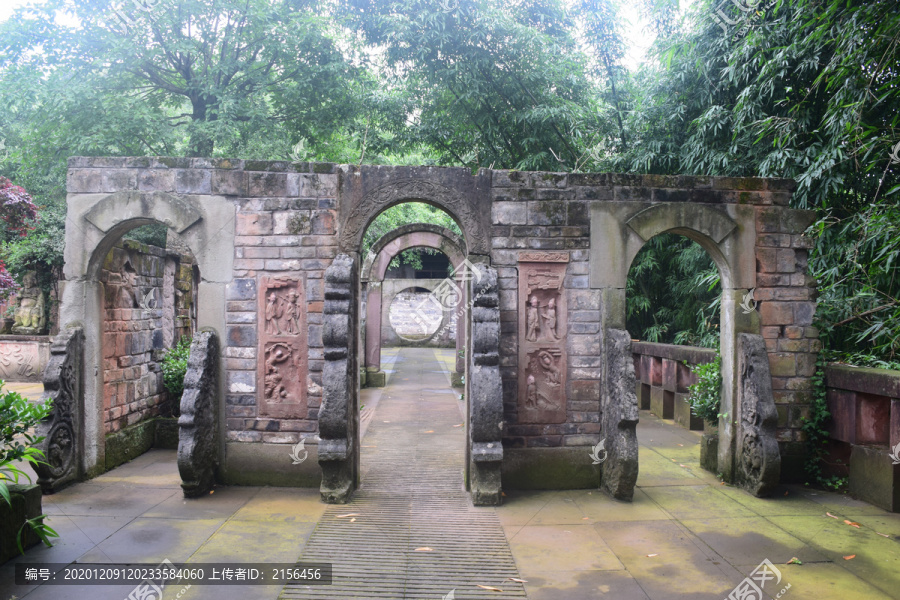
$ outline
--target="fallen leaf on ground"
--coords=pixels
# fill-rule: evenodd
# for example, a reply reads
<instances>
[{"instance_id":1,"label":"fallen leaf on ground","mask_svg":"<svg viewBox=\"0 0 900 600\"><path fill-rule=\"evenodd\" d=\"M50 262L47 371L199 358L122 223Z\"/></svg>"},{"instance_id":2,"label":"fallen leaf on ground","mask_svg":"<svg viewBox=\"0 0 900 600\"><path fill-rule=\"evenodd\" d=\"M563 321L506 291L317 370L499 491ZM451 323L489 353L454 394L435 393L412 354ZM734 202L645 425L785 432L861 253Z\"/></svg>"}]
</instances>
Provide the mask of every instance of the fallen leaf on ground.
<instances>
[{"instance_id":1,"label":"fallen leaf on ground","mask_svg":"<svg viewBox=\"0 0 900 600\"><path fill-rule=\"evenodd\" d=\"M834 515L829 512L826 512L826 514L827 516L835 519L839 519L840 518Z\"/></svg>"},{"instance_id":2,"label":"fallen leaf on ground","mask_svg":"<svg viewBox=\"0 0 900 600\"><path fill-rule=\"evenodd\" d=\"M507 578L507 580L520 583L525 583L528 581L526 580L517 578L509 577L511 578Z\"/></svg>"},{"instance_id":3,"label":"fallen leaf on ground","mask_svg":"<svg viewBox=\"0 0 900 600\"><path fill-rule=\"evenodd\" d=\"M886 538L890 538L891 536L889 535L877 532L875 532L876 534Z\"/></svg>"},{"instance_id":4,"label":"fallen leaf on ground","mask_svg":"<svg viewBox=\"0 0 900 600\"><path fill-rule=\"evenodd\" d=\"M651 553L653 554L648 554L647 557L653 557L658 556L658 553Z\"/></svg>"},{"instance_id":5,"label":"fallen leaf on ground","mask_svg":"<svg viewBox=\"0 0 900 600\"><path fill-rule=\"evenodd\" d=\"M349 517L360 516L360 514L358 513L347 513L349 514L339 515L335 518L345 518Z\"/></svg>"},{"instance_id":6,"label":"fallen leaf on ground","mask_svg":"<svg viewBox=\"0 0 900 600\"><path fill-rule=\"evenodd\" d=\"M433 549L429 547L419 547L421 548L417 548L413 551L418 552L429 552L433 551Z\"/></svg>"},{"instance_id":7,"label":"fallen leaf on ground","mask_svg":"<svg viewBox=\"0 0 900 600\"><path fill-rule=\"evenodd\" d=\"M383 423L390 423L390 421L383 421Z\"/></svg>"},{"instance_id":8,"label":"fallen leaf on ground","mask_svg":"<svg viewBox=\"0 0 900 600\"><path fill-rule=\"evenodd\" d=\"M464 424L457 424L452 426L455 427L453 428L460 427Z\"/></svg>"},{"instance_id":9,"label":"fallen leaf on ground","mask_svg":"<svg viewBox=\"0 0 900 600\"><path fill-rule=\"evenodd\" d=\"M859 523L850 521L845 519L844 522L844 523L848 525L856 528L860 528L860 524Z\"/></svg>"},{"instance_id":10,"label":"fallen leaf on ground","mask_svg":"<svg viewBox=\"0 0 900 600\"><path fill-rule=\"evenodd\" d=\"M589 517L583 517L582 520L589 520Z\"/></svg>"},{"instance_id":11,"label":"fallen leaf on ground","mask_svg":"<svg viewBox=\"0 0 900 600\"><path fill-rule=\"evenodd\" d=\"M434 430L426 430L428 431L424 431L424 433L434 433Z\"/></svg>"},{"instance_id":12,"label":"fallen leaf on ground","mask_svg":"<svg viewBox=\"0 0 900 600\"><path fill-rule=\"evenodd\" d=\"M796 564L801 565L803 564L801 560L796 557L792 557L786 564Z\"/></svg>"},{"instance_id":13,"label":"fallen leaf on ground","mask_svg":"<svg viewBox=\"0 0 900 600\"><path fill-rule=\"evenodd\" d=\"M683 448L683 446L684 445L679 443L678 446L682 446Z\"/></svg>"},{"instance_id":14,"label":"fallen leaf on ground","mask_svg":"<svg viewBox=\"0 0 900 600\"><path fill-rule=\"evenodd\" d=\"M851 560L855 558L856 557L855 553L854 555L843 556L843 559L846 560Z\"/></svg>"},{"instance_id":15,"label":"fallen leaf on ground","mask_svg":"<svg viewBox=\"0 0 900 600\"><path fill-rule=\"evenodd\" d=\"M679 464L679 466L684 468L688 468L687 465L681 464Z\"/></svg>"},{"instance_id":16,"label":"fallen leaf on ground","mask_svg":"<svg viewBox=\"0 0 900 600\"><path fill-rule=\"evenodd\" d=\"M499 588L491 586L488 586L477 584L477 587L487 590L491 591L502 592L503 590Z\"/></svg>"}]
</instances>

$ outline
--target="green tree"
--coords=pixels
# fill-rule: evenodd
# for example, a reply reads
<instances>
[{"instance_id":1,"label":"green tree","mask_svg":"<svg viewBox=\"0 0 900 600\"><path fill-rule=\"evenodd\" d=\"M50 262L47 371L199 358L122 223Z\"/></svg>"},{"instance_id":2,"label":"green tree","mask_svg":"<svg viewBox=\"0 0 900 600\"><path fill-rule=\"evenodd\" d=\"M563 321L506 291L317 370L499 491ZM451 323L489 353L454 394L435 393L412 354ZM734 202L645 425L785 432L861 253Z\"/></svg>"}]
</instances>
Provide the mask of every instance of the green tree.
<instances>
[{"instance_id":1,"label":"green tree","mask_svg":"<svg viewBox=\"0 0 900 600\"><path fill-rule=\"evenodd\" d=\"M588 76L588 61L574 34L576 24L560 0L544 0L502 3L482 0L455 0L448 2L417 0L389 3L374 0L352 0L345 5L344 15L369 44L384 48L384 76L408 96L412 109L406 135L412 140L425 140L434 150L442 164L542 170L574 170L583 166L590 151L615 129L605 117L615 111L598 100L596 83Z\"/></svg>"},{"instance_id":2,"label":"green tree","mask_svg":"<svg viewBox=\"0 0 900 600\"><path fill-rule=\"evenodd\" d=\"M718 3L698 2L688 19L688 27L669 32L658 41L657 60L635 76L636 98L625 129L631 142L626 151L609 157L606 166L619 171L774 177L789 177L798 181L793 206L818 210L821 219L809 232L818 243L810 255L810 270L821 281L818 314L826 345L847 352L865 349L890 359L900 348L900 278L896 278L898 201L900 186L900 162L890 158L900 140L900 84L900 48L896 42L900 16L893 1L802 0L795 2L777 2L747 13L725 3L730 26L713 20Z\"/></svg>"}]
</instances>

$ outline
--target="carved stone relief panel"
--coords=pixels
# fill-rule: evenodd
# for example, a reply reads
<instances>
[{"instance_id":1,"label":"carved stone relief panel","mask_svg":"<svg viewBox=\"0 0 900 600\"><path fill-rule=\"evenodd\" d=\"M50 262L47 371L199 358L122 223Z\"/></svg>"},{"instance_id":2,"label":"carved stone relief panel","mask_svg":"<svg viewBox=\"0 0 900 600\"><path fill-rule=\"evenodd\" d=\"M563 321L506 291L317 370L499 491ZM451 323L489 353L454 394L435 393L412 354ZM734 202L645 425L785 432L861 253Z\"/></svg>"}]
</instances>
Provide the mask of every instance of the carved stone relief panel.
<instances>
[{"instance_id":1,"label":"carved stone relief panel","mask_svg":"<svg viewBox=\"0 0 900 600\"><path fill-rule=\"evenodd\" d=\"M518 423L562 423L566 421L566 384L567 362L565 341L567 320L567 307L565 290L563 286L568 258L568 252L522 252L519 256L519 291L518 295L519 311L519 372Z\"/></svg>"},{"instance_id":2,"label":"carved stone relief panel","mask_svg":"<svg viewBox=\"0 0 900 600\"><path fill-rule=\"evenodd\" d=\"M259 283L259 334L257 390L259 417L290 418L307 418L307 374L308 370L305 283L302 278L279 277L262 277Z\"/></svg>"}]
</instances>

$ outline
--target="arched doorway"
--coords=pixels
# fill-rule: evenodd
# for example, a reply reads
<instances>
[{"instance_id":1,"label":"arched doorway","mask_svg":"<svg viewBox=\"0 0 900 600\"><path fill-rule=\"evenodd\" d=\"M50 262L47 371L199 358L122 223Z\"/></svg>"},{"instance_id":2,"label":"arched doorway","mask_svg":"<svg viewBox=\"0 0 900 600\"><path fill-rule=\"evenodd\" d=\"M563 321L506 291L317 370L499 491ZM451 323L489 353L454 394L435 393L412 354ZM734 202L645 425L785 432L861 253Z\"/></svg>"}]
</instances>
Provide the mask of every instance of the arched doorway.
<instances>
[{"instance_id":1,"label":"arched doorway","mask_svg":"<svg viewBox=\"0 0 900 600\"><path fill-rule=\"evenodd\" d=\"M759 496L777 484L780 474L780 456L775 437L776 418L766 348L760 333L760 317L755 311L741 311L739 306L755 284L755 229L745 225L754 223L752 208L731 204L722 210L699 204L663 203L649 206L634 203L622 207L592 206L592 251L608 257L607 264L594 266L590 284L600 289L608 308L603 317L603 331L607 338L605 349L610 367L604 401L603 432L614 440L608 459L616 462L616 468L603 472L603 485L615 495L629 496L638 475L637 442L635 428L638 420L630 337L626 329L626 280L629 266L647 241L662 233L680 234L696 242L709 254L719 270L722 292L720 319L720 341L722 388L720 409L723 415L718 424L718 470L726 481L738 483ZM615 235L599 236L600 231L611 231L609 227L616 227Z\"/></svg>"},{"instance_id":2,"label":"arched doorway","mask_svg":"<svg viewBox=\"0 0 900 600\"><path fill-rule=\"evenodd\" d=\"M101 276L106 257L126 232L148 224L163 224L194 256L200 278L196 285L196 328L212 330L221 337L225 332L224 302L226 285L232 278L235 206L224 197L204 195L175 195L164 192L121 191L109 194L85 194L69 204L66 251L65 280L61 283L60 329L83 328L84 356L79 367L82 375L84 405L71 408L76 414L69 416L75 429L69 451L78 459L67 462L67 469L56 471L47 486L52 489L69 481L99 474L106 469L106 428L104 422L104 369L99 368L103 363L104 313L107 307L106 288ZM218 383L223 386L223 361L218 361ZM223 410L218 410L219 420L224 418ZM215 397L224 398L221 388Z\"/></svg>"},{"instance_id":3,"label":"arched doorway","mask_svg":"<svg viewBox=\"0 0 900 600\"><path fill-rule=\"evenodd\" d=\"M466 355L466 483L475 504L497 504L501 501L500 466L503 453L501 441L503 413L499 361L499 304L496 272L489 265L490 197L485 193L489 186L478 189L479 178L472 178L465 170L440 169L444 181L405 179L370 187L350 176L344 193L347 203L341 216L341 253L326 272L324 319L325 363L323 372L324 394L319 416L319 462L323 472L321 491L323 500L334 503L346 502L357 487L359 478L358 349L360 340L359 279L363 234L380 212L402 202L425 202L446 211L460 227L467 251L466 269L461 280L467 288L466 296L470 299Z\"/></svg>"},{"instance_id":4,"label":"arched doorway","mask_svg":"<svg viewBox=\"0 0 900 600\"><path fill-rule=\"evenodd\" d=\"M366 378L369 385L383 385L384 377L380 367L381 333L384 306L382 288L389 265L401 253L412 248L423 247L435 249L446 255L455 273L461 269L466 259L466 245L462 237L444 227L423 223L416 223L402 226L384 235L374 243L364 259L361 274L362 295L366 308L363 348ZM462 374L464 370L465 328L465 302L462 302L457 315L456 343L457 353L456 373ZM464 294L464 289L451 281L449 285L453 285L461 299Z\"/></svg>"}]
</instances>

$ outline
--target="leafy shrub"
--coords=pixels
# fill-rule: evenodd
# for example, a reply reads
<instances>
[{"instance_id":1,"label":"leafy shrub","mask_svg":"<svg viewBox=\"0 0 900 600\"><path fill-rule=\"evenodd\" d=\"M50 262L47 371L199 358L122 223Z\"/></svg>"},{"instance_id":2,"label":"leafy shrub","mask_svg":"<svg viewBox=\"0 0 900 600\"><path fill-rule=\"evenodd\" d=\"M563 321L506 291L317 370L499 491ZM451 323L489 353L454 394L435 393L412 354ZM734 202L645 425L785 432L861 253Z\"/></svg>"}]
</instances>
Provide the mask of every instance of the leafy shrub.
<instances>
[{"instance_id":1,"label":"leafy shrub","mask_svg":"<svg viewBox=\"0 0 900 600\"><path fill-rule=\"evenodd\" d=\"M691 371L697 375L698 379L697 383L689 386L690 394L688 400L694 415L703 419L711 425L717 425L720 414L720 397L722 381L721 372L721 357L717 354L715 360L709 363L690 366Z\"/></svg>"},{"instance_id":2,"label":"leafy shrub","mask_svg":"<svg viewBox=\"0 0 900 600\"><path fill-rule=\"evenodd\" d=\"M42 442L43 437L34 437L33 428L50 413L51 406L50 402L32 404L19 393L12 391L3 392L4 381L0 380L0 495L11 507L12 501L7 482L18 483L23 476L30 483L31 477L15 464L24 461L35 465L42 462L43 452L32 445ZM58 537L57 533L42 521L47 515L42 515L27 520L18 533L17 541L20 552L24 553L22 542L22 532L25 525L29 525L46 545L51 546L48 537Z\"/></svg>"},{"instance_id":3,"label":"leafy shrub","mask_svg":"<svg viewBox=\"0 0 900 600\"><path fill-rule=\"evenodd\" d=\"M179 342L164 355L161 364L164 380L164 385L166 389L173 397L178 398L182 395L190 348L191 340L190 336L183 336Z\"/></svg>"}]
</instances>

